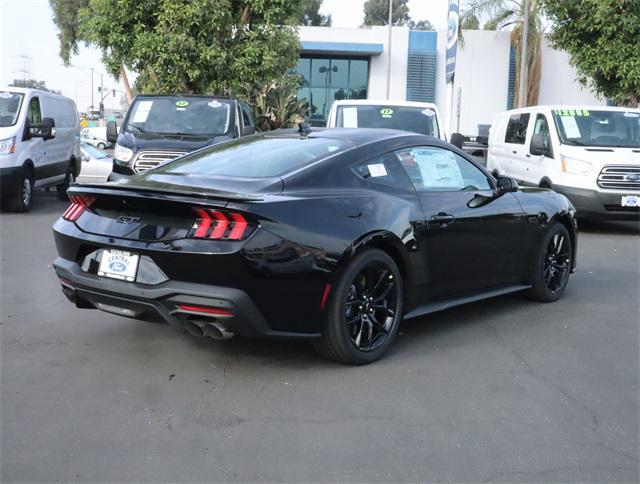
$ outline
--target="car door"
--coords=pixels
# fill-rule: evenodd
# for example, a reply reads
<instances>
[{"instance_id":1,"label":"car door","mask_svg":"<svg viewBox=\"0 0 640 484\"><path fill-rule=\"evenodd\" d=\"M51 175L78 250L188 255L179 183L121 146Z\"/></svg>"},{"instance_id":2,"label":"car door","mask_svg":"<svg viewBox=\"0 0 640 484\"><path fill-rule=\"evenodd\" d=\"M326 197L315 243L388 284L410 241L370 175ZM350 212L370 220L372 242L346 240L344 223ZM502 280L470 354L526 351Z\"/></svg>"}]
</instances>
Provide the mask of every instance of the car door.
<instances>
[{"instance_id":1,"label":"car door","mask_svg":"<svg viewBox=\"0 0 640 484\"><path fill-rule=\"evenodd\" d=\"M544 176L549 173L549 168L554 160L548 118L541 112L537 112L533 121L533 127L528 134L527 141L528 152L525 156L525 173L523 179L530 184L539 185ZM543 143L548 152L542 155L534 155L531 151L531 142L534 134L538 134L542 137Z\"/></svg>"},{"instance_id":2,"label":"car door","mask_svg":"<svg viewBox=\"0 0 640 484\"><path fill-rule=\"evenodd\" d=\"M504 148L505 154L510 160L509 169L505 170L505 174L515 178L519 181L525 181L525 162L528 151L528 147L526 147L527 132L529 124L530 116L528 111L523 113L514 113L509 116L505 133Z\"/></svg>"},{"instance_id":3,"label":"car door","mask_svg":"<svg viewBox=\"0 0 640 484\"><path fill-rule=\"evenodd\" d=\"M443 297L468 293L515 283L521 271L520 264L522 257L523 212L515 196L511 192L496 196L494 179L473 162L453 151L440 146L417 146L394 151L412 181L421 202L425 217L426 249L423 253L429 272L429 297Z\"/></svg>"},{"instance_id":4,"label":"car door","mask_svg":"<svg viewBox=\"0 0 640 484\"><path fill-rule=\"evenodd\" d=\"M42 138L30 137L31 134L37 132L42 120L42 115L39 96L33 96L29 101L27 108L27 113L23 141L27 146L27 153L26 157L32 161L35 169L35 180L46 178L47 170L47 159L45 143Z\"/></svg>"}]
</instances>

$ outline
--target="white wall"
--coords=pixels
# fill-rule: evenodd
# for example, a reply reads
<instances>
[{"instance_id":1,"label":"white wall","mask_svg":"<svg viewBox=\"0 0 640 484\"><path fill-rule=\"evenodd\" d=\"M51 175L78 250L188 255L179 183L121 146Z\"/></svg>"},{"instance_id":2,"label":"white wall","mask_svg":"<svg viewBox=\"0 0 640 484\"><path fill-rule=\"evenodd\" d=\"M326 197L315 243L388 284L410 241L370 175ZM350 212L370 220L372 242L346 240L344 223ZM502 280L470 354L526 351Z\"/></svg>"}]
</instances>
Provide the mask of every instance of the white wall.
<instances>
[{"instance_id":1,"label":"white wall","mask_svg":"<svg viewBox=\"0 0 640 484\"><path fill-rule=\"evenodd\" d=\"M589 90L582 87L576 79L576 71L569 63L569 55L563 51L554 50L544 42L542 46L541 54L542 58L540 90L538 104L543 105L606 105L605 101L600 99Z\"/></svg>"}]
</instances>

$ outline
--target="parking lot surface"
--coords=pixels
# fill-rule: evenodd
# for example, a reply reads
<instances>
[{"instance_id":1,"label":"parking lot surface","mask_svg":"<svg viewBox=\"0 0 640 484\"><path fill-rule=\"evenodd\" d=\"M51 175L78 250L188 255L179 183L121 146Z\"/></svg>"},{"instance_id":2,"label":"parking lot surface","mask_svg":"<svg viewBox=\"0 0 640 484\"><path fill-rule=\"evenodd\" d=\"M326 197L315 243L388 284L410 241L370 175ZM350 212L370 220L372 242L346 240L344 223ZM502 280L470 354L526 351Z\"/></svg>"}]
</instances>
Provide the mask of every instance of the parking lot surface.
<instances>
[{"instance_id":1,"label":"parking lot surface","mask_svg":"<svg viewBox=\"0 0 640 484\"><path fill-rule=\"evenodd\" d=\"M636 224L590 225L580 235L578 272L571 277L565 296L554 304L533 303L518 294L462 307L404 323L399 337L386 358L367 367L346 367L319 358L308 345L300 342L234 340L217 342L174 332L167 325L140 322L97 311L76 309L62 294L50 264L56 256L50 226L67 206L52 194L38 193L32 214L0 214L1 290L1 477L2 482L108 481L508 481L549 481L638 482L640 240Z\"/></svg>"}]
</instances>

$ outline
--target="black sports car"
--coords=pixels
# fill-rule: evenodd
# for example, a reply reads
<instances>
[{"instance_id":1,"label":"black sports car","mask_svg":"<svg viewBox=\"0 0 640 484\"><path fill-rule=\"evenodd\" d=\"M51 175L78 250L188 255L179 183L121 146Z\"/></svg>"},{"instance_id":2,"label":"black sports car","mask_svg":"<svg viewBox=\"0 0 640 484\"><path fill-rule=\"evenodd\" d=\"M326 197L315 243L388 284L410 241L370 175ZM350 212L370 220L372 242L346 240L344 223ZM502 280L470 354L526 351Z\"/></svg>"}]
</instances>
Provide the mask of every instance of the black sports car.
<instances>
[{"instance_id":1,"label":"black sports car","mask_svg":"<svg viewBox=\"0 0 640 484\"><path fill-rule=\"evenodd\" d=\"M520 189L512 178L495 178L454 146L430 137L391 130L337 129L302 131L264 133L208 147L121 182L70 187L71 205L53 227L59 256L53 263L64 293L79 308L97 308L120 315L142 319L160 317L176 329L224 340L232 335L307 338L324 354L342 362L361 364L376 360L389 348L403 320L473 301L522 290L541 302L559 299L575 266L577 235L574 208L565 197L547 189Z\"/></svg>"}]
</instances>

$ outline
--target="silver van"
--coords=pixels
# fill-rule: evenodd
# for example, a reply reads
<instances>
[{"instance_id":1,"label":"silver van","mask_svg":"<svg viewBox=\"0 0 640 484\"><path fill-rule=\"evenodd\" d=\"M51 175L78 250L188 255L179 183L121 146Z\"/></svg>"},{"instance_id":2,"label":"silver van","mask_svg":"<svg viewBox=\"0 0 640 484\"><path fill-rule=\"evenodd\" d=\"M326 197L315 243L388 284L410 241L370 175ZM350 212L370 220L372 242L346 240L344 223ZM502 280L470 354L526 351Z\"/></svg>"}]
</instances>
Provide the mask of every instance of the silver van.
<instances>
[{"instance_id":1,"label":"silver van","mask_svg":"<svg viewBox=\"0 0 640 484\"><path fill-rule=\"evenodd\" d=\"M66 198L66 191L69 183L73 182L80 168L81 155L80 150L79 121L75 103L70 99L63 96L40 90L10 87L0 88L0 192L2 205L16 211L27 211L31 208L34 189L56 186L61 199Z\"/></svg>"}]
</instances>

